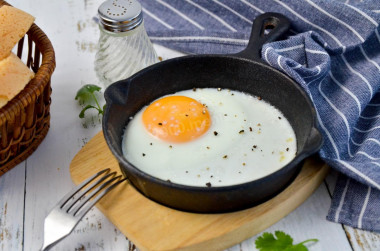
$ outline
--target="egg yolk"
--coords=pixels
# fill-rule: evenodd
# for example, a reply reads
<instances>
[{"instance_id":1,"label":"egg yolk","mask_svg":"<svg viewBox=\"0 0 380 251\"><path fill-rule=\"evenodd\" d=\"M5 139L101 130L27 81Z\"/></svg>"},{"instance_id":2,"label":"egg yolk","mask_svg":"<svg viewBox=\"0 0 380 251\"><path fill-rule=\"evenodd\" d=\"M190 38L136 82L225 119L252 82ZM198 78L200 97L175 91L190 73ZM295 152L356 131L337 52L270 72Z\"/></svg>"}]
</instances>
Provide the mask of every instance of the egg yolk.
<instances>
[{"instance_id":1,"label":"egg yolk","mask_svg":"<svg viewBox=\"0 0 380 251\"><path fill-rule=\"evenodd\" d=\"M146 108L142 116L143 123L146 129L153 135L165 141L170 142L182 143L191 141L203 135L209 128L211 124L210 114L209 113L206 106L191 98L183 96L168 96L155 101Z\"/></svg>"}]
</instances>

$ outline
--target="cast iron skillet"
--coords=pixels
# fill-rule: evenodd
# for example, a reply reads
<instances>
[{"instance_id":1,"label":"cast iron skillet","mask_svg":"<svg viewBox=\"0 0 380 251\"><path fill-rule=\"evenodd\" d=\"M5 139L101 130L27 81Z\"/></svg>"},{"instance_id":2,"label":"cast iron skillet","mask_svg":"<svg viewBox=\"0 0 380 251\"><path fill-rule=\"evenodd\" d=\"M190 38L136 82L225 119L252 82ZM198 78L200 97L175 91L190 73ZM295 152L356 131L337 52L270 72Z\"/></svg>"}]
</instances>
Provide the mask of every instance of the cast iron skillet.
<instances>
[{"instance_id":1,"label":"cast iron skillet","mask_svg":"<svg viewBox=\"0 0 380 251\"><path fill-rule=\"evenodd\" d=\"M288 30L290 23L284 16L276 13L267 13L260 16L255 20L247 48L238 54L232 55L195 55L177 58L158 63L144 69L127 79L119 81L111 85L105 92L105 97L107 106L103 119L103 130L106 141L110 149L118 161L122 172L141 193L150 199L167 206L186 211L206 213L226 212L244 209L262 202L272 197L284 189L298 174L304 158L316 152L322 144L322 138L320 133L316 128L317 121L314 108L307 95L294 81L282 73L265 64L260 58L260 52L263 44L277 39ZM123 157L121 145L122 141L123 131L129 120L129 117L134 115L143 107L159 97L182 90L195 88L211 87L232 89L259 96L279 109L290 122L296 134L297 142L297 155L290 163L274 173L260 179L237 185L221 187L195 187L176 184L155 178L139 170ZM269 33L263 31L271 29Z\"/></svg>"}]
</instances>

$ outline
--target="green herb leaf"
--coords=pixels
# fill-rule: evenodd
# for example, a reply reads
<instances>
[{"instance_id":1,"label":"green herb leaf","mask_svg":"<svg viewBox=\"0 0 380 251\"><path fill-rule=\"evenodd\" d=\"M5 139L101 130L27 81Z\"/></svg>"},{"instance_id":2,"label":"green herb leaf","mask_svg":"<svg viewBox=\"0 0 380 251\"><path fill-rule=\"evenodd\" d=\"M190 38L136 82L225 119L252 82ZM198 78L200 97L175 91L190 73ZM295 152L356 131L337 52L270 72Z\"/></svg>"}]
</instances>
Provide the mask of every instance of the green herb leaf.
<instances>
[{"instance_id":1,"label":"green herb leaf","mask_svg":"<svg viewBox=\"0 0 380 251\"><path fill-rule=\"evenodd\" d=\"M94 92L102 90L101 89L101 87L94 85L89 84L84 86L78 90L76 95L75 100L77 100L82 104L84 104L92 101L94 96Z\"/></svg>"},{"instance_id":2,"label":"green herb leaf","mask_svg":"<svg viewBox=\"0 0 380 251\"><path fill-rule=\"evenodd\" d=\"M90 105L88 105L82 109L79 115L80 118L84 118L85 112L87 110L92 108L97 109L99 113L100 113L99 109L97 107Z\"/></svg>"},{"instance_id":3,"label":"green herb leaf","mask_svg":"<svg viewBox=\"0 0 380 251\"><path fill-rule=\"evenodd\" d=\"M105 106L104 104L103 109L100 106L97 97L97 96L93 93L101 91L101 87L94 85L89 84L84 86L78 90L76 95L75 100L78 100L81 105L86 105L82 110L79 115L80 118L84 118L85 114L85 111L92 108L97 110L98 111L98 115L103 115Z\"/></svg>"},{"instance_id":4,"label":"green herb leaf","mask_svg":"<svg viewBox=\"0 0 380 251\"><path fill-rule=\"evenodd\" d=\"M308 251L308 248L301 243L296 245L295 245L290 248L286 249L288 251Z\"/></svg>"},{"instance_id":5,"label":"green herb leaf","mask_svg":"<svg viewBox=\"0 0 380 251\"><path fill-rule=\"evenodd\" d=\"M256 248L260 250L261 251L306 251L308 250L304 243L312 241L315 242L319 241L316 239L310 239L295 245L293 245L293 240L291 236L281 231L275 231L275 236L271 233L266 232L261 236L257 238L255 242L256 246Z\"/></svg>"}]
</instances>

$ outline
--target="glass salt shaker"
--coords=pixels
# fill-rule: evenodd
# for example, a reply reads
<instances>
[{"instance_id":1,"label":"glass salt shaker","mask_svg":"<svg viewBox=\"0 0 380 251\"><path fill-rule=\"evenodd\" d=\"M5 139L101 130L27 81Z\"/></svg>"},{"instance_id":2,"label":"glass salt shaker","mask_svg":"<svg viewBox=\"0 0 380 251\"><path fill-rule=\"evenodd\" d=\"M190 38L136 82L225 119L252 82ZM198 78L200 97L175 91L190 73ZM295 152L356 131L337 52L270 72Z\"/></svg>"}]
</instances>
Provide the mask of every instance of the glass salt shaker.
<instances>
[{"instance_id":1,"label":"glass salt shaker","mask_svg":"<svg viewBox=\"0 0 380 251\"><path fill-rule=\"evenodd\" d=\"M147 35L144 25L142 13L142 8L139 2L134 0L108 0L100 5L98 10L100 34L97 53L95 59L95 70L99 79L106 87L112 83L130 76L141 69L146 67L159 61L156 53Z\"/></svg>"}]
</instances>

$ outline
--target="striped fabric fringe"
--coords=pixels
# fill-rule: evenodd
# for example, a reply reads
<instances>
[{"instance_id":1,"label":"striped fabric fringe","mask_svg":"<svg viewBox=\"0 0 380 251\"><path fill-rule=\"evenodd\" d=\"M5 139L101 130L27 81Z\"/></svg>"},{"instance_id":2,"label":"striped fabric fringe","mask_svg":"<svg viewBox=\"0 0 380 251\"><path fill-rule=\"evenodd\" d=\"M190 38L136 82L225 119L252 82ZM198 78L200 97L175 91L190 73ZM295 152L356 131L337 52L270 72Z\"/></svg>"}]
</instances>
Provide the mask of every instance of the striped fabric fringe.
<instances>
[{"instance_id":1,"label":"striped fabric fringe","mask_svg":"<svg viewBox=\"0 0 380 251\"><path fill-rule=\"evenodd\" d=\"M380 3L375 0L354 1L314 0L196 0L140 0L143 6L145 25L152 41L159 44L188 53L233 53L242 50L248 42L252 21L257 16L265 12L278 12L288 17L292 23L291 30L287 39L267 44L262 48L262 57L268 64L292 77L307 91L316 107L321 130L325 140L319 155L330 165L341 173L335 188L331 207L326 219L371 231L380 231L380 52Z\"/></svg>"}]
</instances>

